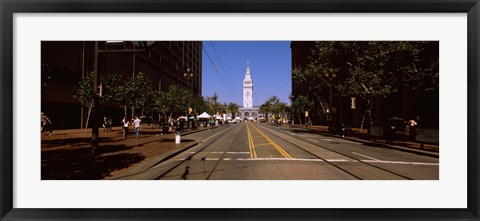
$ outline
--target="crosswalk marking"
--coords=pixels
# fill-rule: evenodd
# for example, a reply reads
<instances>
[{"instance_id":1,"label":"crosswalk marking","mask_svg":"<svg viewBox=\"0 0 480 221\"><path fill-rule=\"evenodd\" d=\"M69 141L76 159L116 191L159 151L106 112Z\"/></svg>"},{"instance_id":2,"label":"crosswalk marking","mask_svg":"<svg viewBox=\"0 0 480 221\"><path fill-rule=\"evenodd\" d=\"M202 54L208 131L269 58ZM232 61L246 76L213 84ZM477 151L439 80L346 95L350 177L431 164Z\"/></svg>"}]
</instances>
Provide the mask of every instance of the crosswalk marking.
<instances>
[{"instance_id":1,"label":"crosswalk marking","mask_svg":"<svg viewBox=\"0 0 480 221\"><path fill-rule=\"evenodd\" d=\"M375 158L371 157L361 154L354 152L351 153L367 158L375 161L381 161Z\"/></svg>"},{"instance_id":2,"label":"crosswalk marking","mask_svg":"<svg viewBox=\"0 0 480 221\"><path fill-rule=\"evenodd\" d=\"M439 166L439 163L416 162L391 161L373 160L357 160L335 159L329 159L325 160L319 159L297 158L224 158L221 160L228 161L292 161L315 162L328 162L332 163L339 162L358 163L359 162L372 163L393 164L414 165L435 166ZM220 158L214 158L209 157L205 158L197 158L189 159L190 160L214 161L220 160ZM181 158L176 161L183 161L188 160L185 158Z\"/></svg>"},{"instance_id":3,"label":"crosswalk marking","mask_svg":"<svg viewBox=\"0 0 480 221\"><path fill-rule=\"evenodd\" d=\"M222 153L231 154L250 154L250 152L204 152L202 153L215 154L224 154ZM189 154L194 154L197 152L189 152Z\"/></svg>"}]
</instances>

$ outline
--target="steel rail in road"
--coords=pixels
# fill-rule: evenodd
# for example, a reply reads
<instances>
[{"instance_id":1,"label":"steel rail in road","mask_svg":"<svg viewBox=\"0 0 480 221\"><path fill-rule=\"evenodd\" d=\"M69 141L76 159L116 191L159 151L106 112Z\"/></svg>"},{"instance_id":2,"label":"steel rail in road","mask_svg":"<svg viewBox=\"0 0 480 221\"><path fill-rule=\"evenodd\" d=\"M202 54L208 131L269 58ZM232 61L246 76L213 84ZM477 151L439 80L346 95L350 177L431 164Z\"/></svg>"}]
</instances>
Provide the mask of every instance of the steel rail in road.
<instances>
[{"instance_id":1,"label":"steel rail in road","mask_svg":"<svg viewBox=\"0 0 480 221\"><path fill-rule=\"evenodd\" d=\"M258 125L265 132L261 132L258 128L253 127L265 137L271 136L277 137L281 139L314 157L314 158L324 162L346 173L359 180L365 180L361 177L351 172L347 169L343 168L339 162L332 161L320 156L309 150L307 145L310 145L310 147L321 148L324 150L352 159L352 162L356 162L361 163L370 167L375 168L390 174L409 180L414 180L412 178L378 166L355 157L344 154L326 147L297 138L293 136L290 136L266 127ZM162 166L162 168L151 168L159 172L153 179L160 179L168 174L175 169L183 165L185 166L185 171L183 176L182 174L182 179L186 179L186 173L188 176L189 170L189 166L188 164L193 157L200 153L209 153L212 151L205 152L205 150L223 139L210 139L220 134L224 134L232 129L238 127L230 127L208 138L201 142L203 146L195 152L190 153L188 157L171 162L166 162L167 164ZM228 152L228 148L221 151L221 156L217 158L215 164L209 169L205 171L207 175L204 179L208 180L212 178L220 164L226 160L224 158ZM253 137L249 134L250 130L248 125L244 125L247 127L247 137L250 151L254 151ZM254 161L256 158L256 153L250 152L250 156ZM297 160L292 158L286 158L284 154L285 160ZM286 151L282 149L287 155L286 156L290 156ZM273 139L268 138L269 142ZM288 136L288 138L284 137Z\"/></svg>"},{"instance_id":2,"label":"steel rail in road","mask_svg":"<svg viewBox=\"0 0 480 221\"><path fill-rule=\"evenodd\" d=\"M284 136L289 136L276 131L272 129L267 128L264 126L259 126L261 127L270 133L283 140L291 144L308 153L318 159L322 160L331 165L347 173L360 180L364 180L362 178L352 173L347 170L342 168L334 162L330 162L329 160L319 156L306 149L298 144L298 142L294 142L290 139L287 139L283 137ZM408 180L413 180L413 178L409 177L381 167L372 164L364 161L358 158L352 157L337 151L320 145L316 143L314 143L307 141L302 140L302 141L318 147L335 153L346 157L367 165L395 175L404 178ZM282 137L278 134L284 135ZM298 138L294 137L295 139L299 140Z\"/></svg>"},{"instance_id":3,"label":"steel rail in road","mask_svg":"<svg viewBox=\"0 0 480 221\"><path fill-rule=\"evenodd\" d=\"M190 160L196 155L212 145L214 143L218 141L218 139L211 139L236 127L230 127L217 133L207 138L200 142L204 145L202 148L195 152L189 154L188 157L181 161L174 161L162 166L163 167L156 167L163 163L167 162L176 156L186 152L187 150L177 153L173 156L168 157L168 160L159 162L156 164L141 172L134 174L129 175L130 177L135 176L146 173L154 174L156 175L149 175L148 179L157 180L163 177L181 165L187 163L185 174L186 172L187 174L189 169L188 162Z\"/></svg>"}]
</instances>

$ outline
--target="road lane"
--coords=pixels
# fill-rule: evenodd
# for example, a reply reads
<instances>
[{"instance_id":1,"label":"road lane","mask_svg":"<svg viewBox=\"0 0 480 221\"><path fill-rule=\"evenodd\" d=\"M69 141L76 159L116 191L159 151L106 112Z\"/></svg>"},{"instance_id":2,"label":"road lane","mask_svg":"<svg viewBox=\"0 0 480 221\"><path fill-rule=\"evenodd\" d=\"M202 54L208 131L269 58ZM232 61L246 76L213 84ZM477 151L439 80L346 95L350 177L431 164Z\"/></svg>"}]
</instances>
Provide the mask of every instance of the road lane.
<instances>
[{"instance_id":1,"label":"road lane","mask_svg":"<svg viewBox=\"0 0 480 221\"><path fill-rule=\"evenodd\" d=\"M342 180L359 179L382 180L425 179L438 179L438 160L423 160L417 156L409 158L409 153L400 153L369 147L353 142L342 142L332 138L303 133L302 136L294 136L281 127L273 127L266 124L240 123L241 124L228 125L186 136L186 139L195 139L199 145L152 168L146 172L148 179L197 180L211 179L216 180ZM395 158L395 154L401 157Z\"/></svg>"},{"instance_id":2,"label":"road lane","mask_svg":"<svg viewBox=\"0 0 480 221\"><path fill-rule=\"evenodd\" d=\"M395 149L378 147L381 145L371 145L368 143L355 142L347 140L341 138L329 137L323 135L312 133L306 130L291 129L275 127L264 124L261 126L304 141L319 147L324 148L360 161L368 163L376 167L413 179L439 180L439 159L437 158L401 151ZM302 136L294 136L299 133ZM294 130L298 133L293 133ZM313 140L318 142L311 141Z\"/></svg>"}]
</instances>

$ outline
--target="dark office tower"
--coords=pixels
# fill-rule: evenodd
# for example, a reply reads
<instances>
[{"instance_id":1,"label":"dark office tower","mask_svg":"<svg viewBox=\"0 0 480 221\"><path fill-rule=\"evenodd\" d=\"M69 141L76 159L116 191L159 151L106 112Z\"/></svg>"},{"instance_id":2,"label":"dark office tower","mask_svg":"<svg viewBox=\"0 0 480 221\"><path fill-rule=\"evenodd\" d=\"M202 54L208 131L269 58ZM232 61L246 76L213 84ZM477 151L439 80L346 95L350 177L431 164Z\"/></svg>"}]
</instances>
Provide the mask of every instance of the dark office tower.
<instances>
[{"instance_id":1,"label":"dark office tower","mask_svg":"<svg viewBox=\"0 0 480 221\"><path fill-rule=\"evenodd\" d=\"M41 45L41 110L53 118L56 129L67 128L76 128L85 127L88 116L88 107L83 107L73 96L78 90L80 81L95 70L95 60L97 60L98 75L103 76L109 74L121 75L123 81L128 81L138 74L143 73L152 83L152 89L158 91L167 91L170 85L175 84L189 90L195 95L201 95L202 87L202 42L197 41L98 41L98 50L95 49L95 41L43 41ZM102 104L100 111L100 116L108 115L112 118L114 126L120 122L124 113L123 109L117 104ZM128 115L140 115L142 110L128 109ZM193 74L191 78L185 78L183 74L188 71ZM154 118L159 116L148 116Z\"/></svg>"}]
</instances>

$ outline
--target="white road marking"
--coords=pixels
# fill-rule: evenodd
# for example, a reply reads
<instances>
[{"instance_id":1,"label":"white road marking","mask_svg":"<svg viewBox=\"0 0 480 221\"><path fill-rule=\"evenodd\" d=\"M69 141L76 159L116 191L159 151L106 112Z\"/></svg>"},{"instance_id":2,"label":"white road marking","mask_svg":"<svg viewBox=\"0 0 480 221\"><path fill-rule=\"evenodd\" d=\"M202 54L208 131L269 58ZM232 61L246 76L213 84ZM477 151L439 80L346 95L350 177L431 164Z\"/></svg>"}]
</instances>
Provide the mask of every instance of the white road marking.
<instances>
[{"instance_id":1,"label":"white road marking","mask_svg":"<svg viewBox=\"0 0 480 221\"><path fill-rule=\"evenodd\" d=\"M250 154L250 152L209 152L207 153L218 154L224 154L222 153L231 154Z\"/></svg>"},{"instance_id":2,"label":"white road marking","mask_svg":"<svg viewBox=\"0 0 480 221\"><path fill-rule=\"evenodd\" d=\"M231 160L246 161L304 161L317 162L321 162L324 160L318 159L308 159L290 158L237 158Z\"/></svg>"},{"instance_id":3,"label":"white road marking","mask_svg":"<svg viewBox=\"0 0 480 221\"><path fill-rule=\"evenodd\" d=\"M381 160L371 157L361 154L354 152L351 153L367 158L368 158L375 161L381 161Z\"/></svg>"},{"instance_id":4,"label":"white road marking","mask_svg":"<svg viewBox=\"0 0 480 221\"><path fill-rule=\"evenodd\" d=\"M314 142L319 143L319 141L311 139L307 139Z\"/></svg>"},{"instance_id":5,"label":"white road marking","mask_svg":"<svg viewBox=\"0 0 480 221\"><path fill-rule=\"evenodd\" d=\"M202 158L202 160L211 161L217 161L220 159L218 158Z\"/></svg>"},{"instance_id":6,"label":"white road marking","mask_svg":"<svg viewBox=\"0 0 480 221\"><path fill-rule=\"evenodd\" d=\"M439 163L433 163L415 162L411 162L393 161L387 161L369 160L362 160L362 162L375 163L379 163L396 164L414 165L424 165L439 166Z\"/></svg>"},{"instance_id":7,"label":"white road marking","mask_svg":"<svg viewBox=\"0 0 480 221\"><path fill-rule=\"evenodd\" d=\"M227 154L250 154L250 152L225 152ZM215 154L223 154L224 152L198 152L200 153ZM195 154L197 152L188 152L191 154Z\"/></svg>"},{"instance_id":8,"label":"white road marking","mask_svg":"<svg viewBox=\"0 0 480 221\"><path fill-rule=\"evenodd\" d=\"M328 159L325 161L332 162L354 162L352 161L351 161L343 159Z\"/></svg>"},{"instance_id":9,"label":"white road marking","mask_svg":"<svg viewBox=\"0 0 480 221\"><path fill-rule=\"evenodd\" d=\"M434 163L414 162L391 161L371 160L362 160L358 161L356 160L334 159L329 159L325 160L319 159L312 159L290 158L223 158L224 161L292 161L315 162L343 162L356 163L360 162L373 163L396 164L413 165L415 165L439 166L439 163ZM221 159L219 158L194 158L193 160L213 161L217 161ZM185 158L181 158L183 159L179 159L176 161L184 161L187 159Z\"/></svg>"},{"instance_id":10,"label":"white road marking","mask_svg":"<svg viewBox=\"0 0 480 221\"><path fill-rule=\"evenodd\" d=\"M289 158L223 158L223 160L230 161L299 161L318 162L322 162L325 160L317 159L309 159ZM197 160L213 161L217 161L220 159L218 158L193 158ZM176 161L183 161L187 159L185 158L181 158L183 159L179 159Z\"/></svg>"}]
</instances>

